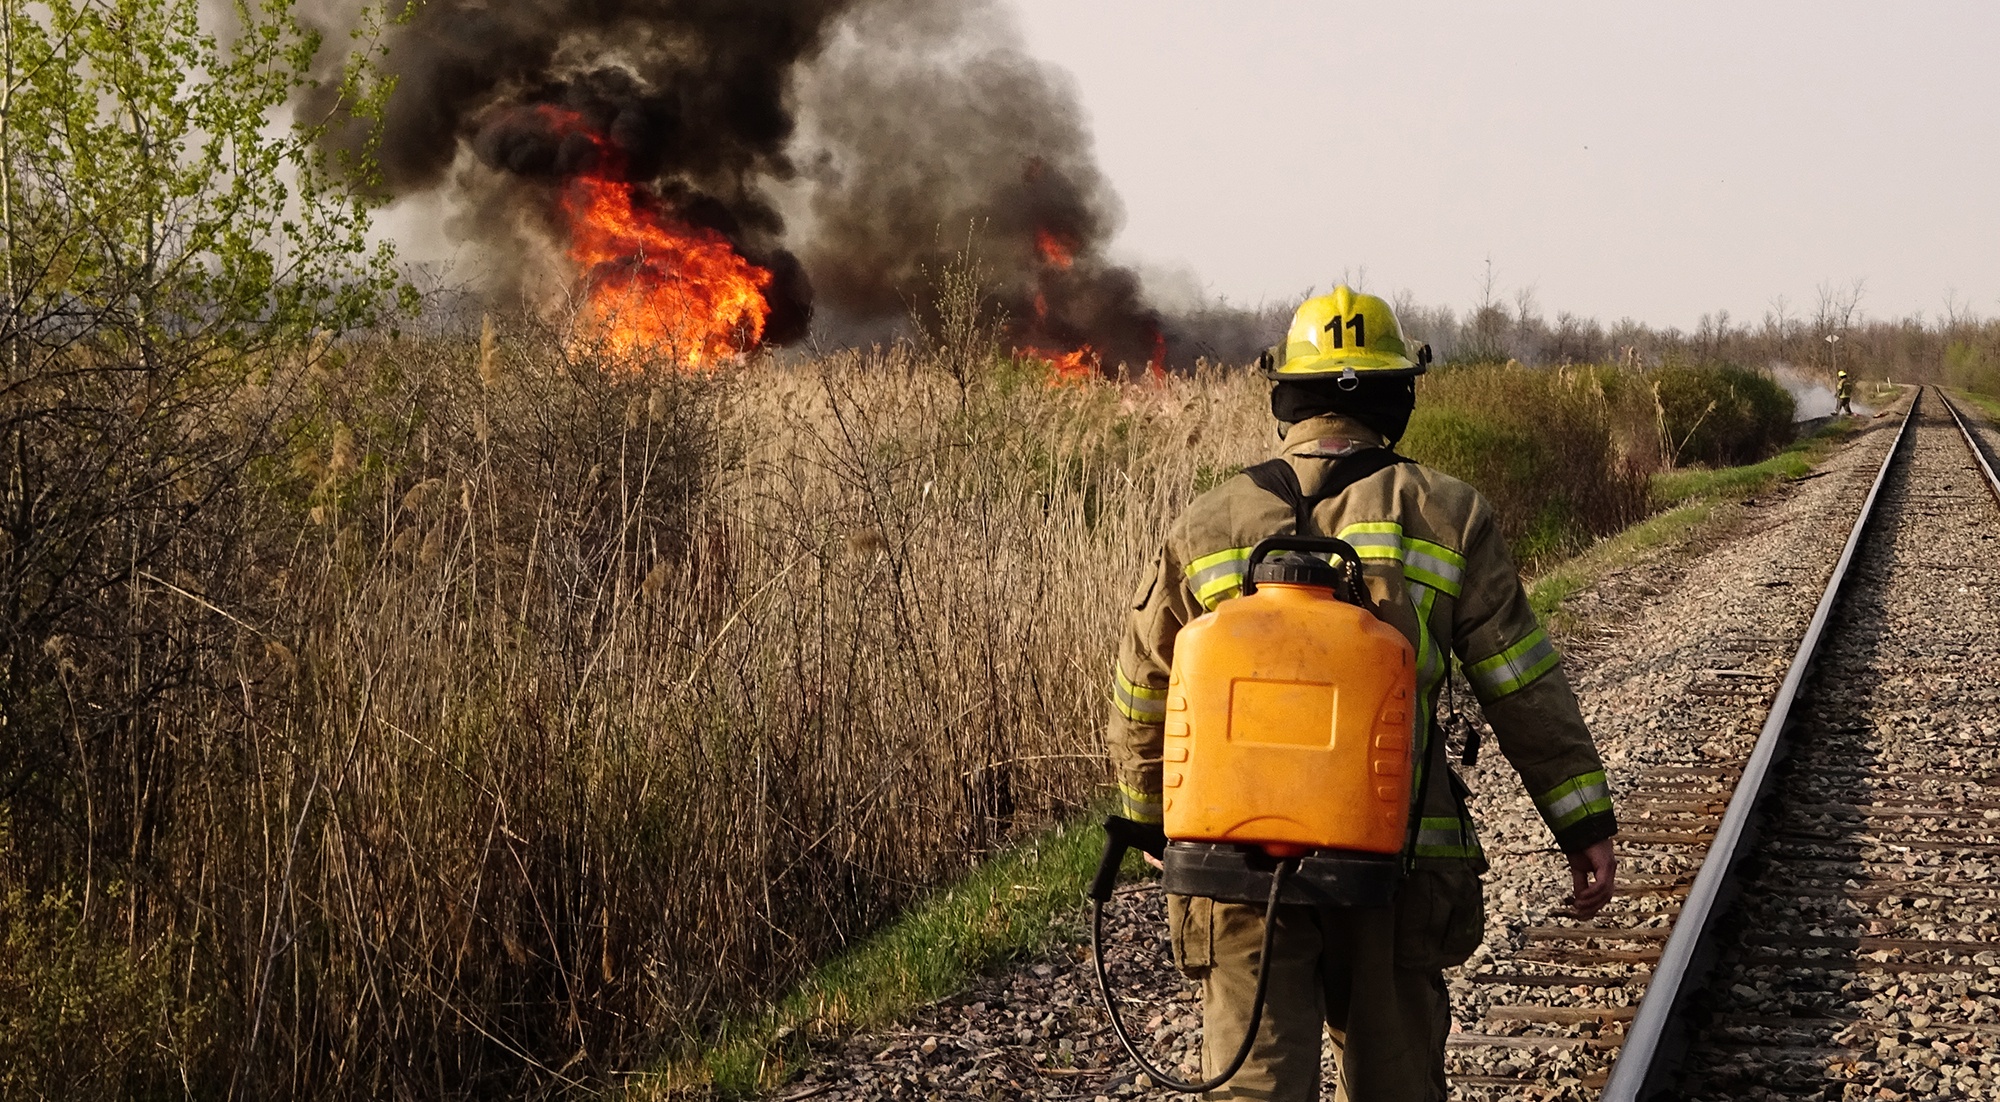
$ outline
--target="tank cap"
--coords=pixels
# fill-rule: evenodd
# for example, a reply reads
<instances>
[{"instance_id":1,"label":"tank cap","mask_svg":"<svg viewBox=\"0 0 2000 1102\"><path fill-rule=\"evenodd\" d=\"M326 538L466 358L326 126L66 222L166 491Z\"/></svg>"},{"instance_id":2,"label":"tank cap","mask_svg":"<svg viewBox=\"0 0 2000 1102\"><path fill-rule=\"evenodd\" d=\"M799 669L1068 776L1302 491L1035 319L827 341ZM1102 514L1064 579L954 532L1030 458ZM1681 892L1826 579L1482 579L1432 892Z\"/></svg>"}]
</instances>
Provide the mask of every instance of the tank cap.
<instances>
[{"instance_id":1,"label":"tank cap","mask_svg":"<svg viewBox=\"0 0 2000 1102\"><path fill-rule=\"evenodd\" d=\"M1253 580L1257 585L1270 584L1306 585L1338 590L1344 581L1343 571L1317 557L1294 552L1277 559L1267 559L1258 563L1253 573Z\"/></svg>"}]
</instances>

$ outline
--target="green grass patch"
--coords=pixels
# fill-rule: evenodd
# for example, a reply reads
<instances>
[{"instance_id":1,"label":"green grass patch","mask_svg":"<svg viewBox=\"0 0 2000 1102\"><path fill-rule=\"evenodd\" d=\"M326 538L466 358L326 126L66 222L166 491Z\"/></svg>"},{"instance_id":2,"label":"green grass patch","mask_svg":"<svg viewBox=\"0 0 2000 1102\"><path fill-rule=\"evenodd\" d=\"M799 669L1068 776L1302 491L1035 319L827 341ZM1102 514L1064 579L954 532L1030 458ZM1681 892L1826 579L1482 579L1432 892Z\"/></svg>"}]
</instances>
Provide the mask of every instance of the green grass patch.
<instances>
[{"instance_id":1,"label":"green grass patch","mask_svg":"<svg viewBox=\"0 0 2000 1102\"><path fill-rule=\"evenodd\" d=\"M1534 579L1526 588L1530 603L1543 623L1560 628L1559 617L1563 603L1601 576L1608 568L1642 551L1679 542L1708 522L1721 502L1717 499L1699 498L1659 513L1599 542L1590 549L1563 562Z\"/></svg>"},{"instance_id":2,"label":"green grass patch","mask_svg":"<svg viewBox=\"0 0 2000 1102\"><path fill-rule=\"evenodd\" d=\"M1795 479L1808 473L1832 450L1847 438L1861 422L1847 419L1837 419L1816 432L1795 442L1769 458L1754 464L1713 469L1693 468L1661 472L1653 477L1652 494L1655 505L1674 506L1695 499L1713 499L1755 493L1783 479Z\"/></svg>"},{"instance_id":3,"label":"green grass patch","mask_svg":"<svg viewBox=\"0 0 2000 1102\"><path fill-rule=\"evenodd\" d=\"M1652 501L1666 509L1603 540L1585 552L1563 561L1538 577L1527 587L1530 604L1545 622L1556 622L1563 603L1614 565L1642 551L1678 543L1708 523L1721 503L1761 492L1776 484L1805 476L1854 431L1859 421L1837 420L1773 456L1755 464L1715 469L1686 469L1657 473L1652 480Z\"/></svg>"},{"instance_id":4,"label":"green grass patch","mask_svg":"<svg viewBox=\"0 0 2000 1102\"><path fill-rule=\"evenodd\" d=\"M635 1094L705 1085L726 1097L741 1097L780 1085L810 1058L812 1045L892 1022L912 1009L955 993L980 974L1049 943L1063 915L1077 907L1102 851L1101 812L1071 821L1007 849L959 881L924 898L888 926L814 970L808 978L762 1014L731 1021L688 1059L675 1062L652 1083L634 1083ZM1138 875L1141 858L1128 855L1126 875Z\"/></svg>"},{"instance_id":5,"label":"green grass patch","mask_svg":"<svg viewBox=\"0 0 2000 1102\"><path fill-rule=\"evenodd\" d=\"M1951 391L1951 398L1960 406L1962 413L1969 407L1987 419L1989 423L2000 424L2000 399L1974 391L1960 389Z\"/></svg>"}]
</instances>

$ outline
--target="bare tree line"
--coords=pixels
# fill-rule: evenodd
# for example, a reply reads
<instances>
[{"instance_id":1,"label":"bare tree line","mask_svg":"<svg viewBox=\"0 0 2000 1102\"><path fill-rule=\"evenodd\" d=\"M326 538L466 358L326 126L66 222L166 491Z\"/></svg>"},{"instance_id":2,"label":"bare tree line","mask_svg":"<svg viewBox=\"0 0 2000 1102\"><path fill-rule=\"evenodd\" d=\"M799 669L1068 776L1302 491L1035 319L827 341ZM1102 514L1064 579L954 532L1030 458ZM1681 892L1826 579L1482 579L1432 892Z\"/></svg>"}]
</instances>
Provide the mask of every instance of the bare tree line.
<instances>
[{"instance_id":1,"label":"bare tree line","mask_svg":"<svg viewBox=\"0 0 2000 1102\"><path fill-rule=\"evenodd\" d=\"M1864 313L1865 280L1820 284L1811 303L1803 309L1779 295L1756 320L1737 319L1726 308L1702 315L1691 329L1659 327L1628 319L1608 323L1562 310L1547 318L1531 285L1504 296L1489 266L1476 301L1463 311L1423 304L1407 293L1396 297L1397 311L1409 335L1428 341L1443 362L1518 362L1531 366L1600 363L1645 367L1675 362L1767 368L1780 365L1827 377L1841 368L1866 377L1940 382L1989 390L2000 386L2000 317L1982 317L1953 291L1936 314L1881 319Z\"/></svg>"}]
</instances>

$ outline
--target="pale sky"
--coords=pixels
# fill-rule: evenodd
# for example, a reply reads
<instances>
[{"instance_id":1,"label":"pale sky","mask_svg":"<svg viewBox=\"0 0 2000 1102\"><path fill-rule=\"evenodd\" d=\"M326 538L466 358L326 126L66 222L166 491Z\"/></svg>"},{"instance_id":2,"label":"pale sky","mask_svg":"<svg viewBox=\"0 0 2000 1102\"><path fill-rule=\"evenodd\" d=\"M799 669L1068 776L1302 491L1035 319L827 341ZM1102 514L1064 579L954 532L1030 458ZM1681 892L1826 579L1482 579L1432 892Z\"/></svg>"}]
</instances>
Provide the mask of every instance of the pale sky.
<instances>
[{"instance_id":1,"label":"pale sky","mask_svg":"<svg viewBox=\"0 0 2000 1102\"><path fill-rule=\"evenodd\" d=\"M2000 3L1411 2L1342 5L1298 0L1014 0L1031 52L1072 73L1127 221L1114 249L1125 260L1190 271L1212 292L1244 304L1285 299L1365 268L1368 289L1459 308L1475 300L1489 256L1504 296L1531 285L1542 310L1687 327L1718 307L1745 321L1760 317L1778 295L1809 314L1820 285L1866 280L1861 309L1869 315L1936 314L1950 291L1984 315L2000 313Z\"/></svg>"}]
</instances>

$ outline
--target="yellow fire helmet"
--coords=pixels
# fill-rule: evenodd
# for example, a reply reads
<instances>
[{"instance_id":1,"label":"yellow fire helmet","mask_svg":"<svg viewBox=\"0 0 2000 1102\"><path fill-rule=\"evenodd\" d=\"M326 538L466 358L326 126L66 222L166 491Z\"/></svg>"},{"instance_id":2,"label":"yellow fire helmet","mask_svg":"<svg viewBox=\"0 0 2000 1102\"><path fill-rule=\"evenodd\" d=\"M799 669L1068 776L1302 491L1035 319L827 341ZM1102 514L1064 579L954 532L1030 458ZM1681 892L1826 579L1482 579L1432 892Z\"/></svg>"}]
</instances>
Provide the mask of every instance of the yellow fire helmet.
<instances>
[{"instance_id":1,"label":"yellow fire helmet","mask_svg":"<svg viewBox=\"0 0 2000 1102\"><path fill-rule=\"evenodd\" d=\"M1837 372L1838 376L1843 378L1847 376L1848 373L1843 369Z\"/></svg>"},{"instance_id":2,"label":"yellow fire helmet","mask_svg":"<svg viewBox=\"0 0 2000 1102\"><path fill-rule=\"evenodd\" d=\"M1297 309L1284 347L1268 351L1261 364L1264 375L1275 380L1412 376L1425 373L1431 358L1428 346L1418 342L1413 352L1407 347L1392 309L1382 298L1355 292L1343 283L1328 294L1308 299Z\"/></svg>"}]
</instances>

